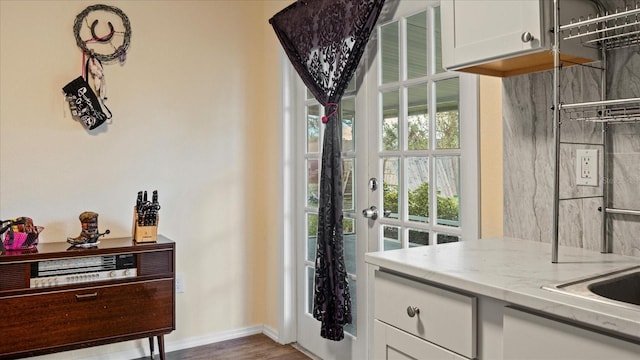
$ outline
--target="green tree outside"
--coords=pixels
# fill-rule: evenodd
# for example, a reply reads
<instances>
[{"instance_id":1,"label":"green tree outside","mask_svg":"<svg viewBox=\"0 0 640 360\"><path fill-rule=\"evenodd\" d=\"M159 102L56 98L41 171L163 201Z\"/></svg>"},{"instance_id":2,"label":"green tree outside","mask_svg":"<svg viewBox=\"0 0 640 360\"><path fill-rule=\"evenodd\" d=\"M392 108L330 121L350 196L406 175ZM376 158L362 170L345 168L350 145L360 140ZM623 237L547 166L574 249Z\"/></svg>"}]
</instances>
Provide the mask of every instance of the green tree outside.
<instances>
[{"instance_id":1,"label":"green tree outside","mask_svg":"<svg viewBox=\"0 0 640 360\"><path fill-rule=\"evenodd\" d=\"M416 216L420 216L429 217L429 183L424 183L415 189L408 192L408 202L409 214ZM459 197L442 197L438 191L437 198L438 219L442 220L459 221ZM384 184L383 188L384 192L384 211L398 214L398 187L387 184Z\"/></svg>"}]
</instances>

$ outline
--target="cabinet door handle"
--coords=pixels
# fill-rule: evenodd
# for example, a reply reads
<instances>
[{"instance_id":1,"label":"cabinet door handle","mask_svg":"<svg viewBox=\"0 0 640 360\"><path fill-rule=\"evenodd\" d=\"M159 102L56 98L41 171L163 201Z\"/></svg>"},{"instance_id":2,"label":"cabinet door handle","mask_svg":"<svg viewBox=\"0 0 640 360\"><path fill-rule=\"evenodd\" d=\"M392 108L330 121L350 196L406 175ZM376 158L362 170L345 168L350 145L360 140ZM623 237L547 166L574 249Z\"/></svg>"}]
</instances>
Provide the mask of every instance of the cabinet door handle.
<instances>
[{"instance_id":1,"label":"cabinet door handle","mask_svg":"<svg viewBox=\"0 0 640 360\"><path fill-rule=\"evenodd\" d=\"M77 301L82 301L91 300L97 298L98 294L97 292L93 292L95 293L83 294L76 294L75 296Z\"/></svg>"},{"instance_id":2,"label":"cabinet door handle","mask_svg":"<svg viewBox=\"0 0 640 360\"><path fill-rule=\"evenodd\" d=\"M522 32L521 38L522 42L526 43L534 40L534 36L529 32L524 32L523 34Z\"/></svg>"},{"instance_id":3,"label":"cabinet door handle","mask_svg":"<svg viewBox=\"0 0 640 360\"><path fill-rule=\"evenodd\" d=\"M408 316L412 318L416 315L420 313L420 309L418 307L412 306L408 306L407 308L407 312Z\"/></svg>"}]
</instances>

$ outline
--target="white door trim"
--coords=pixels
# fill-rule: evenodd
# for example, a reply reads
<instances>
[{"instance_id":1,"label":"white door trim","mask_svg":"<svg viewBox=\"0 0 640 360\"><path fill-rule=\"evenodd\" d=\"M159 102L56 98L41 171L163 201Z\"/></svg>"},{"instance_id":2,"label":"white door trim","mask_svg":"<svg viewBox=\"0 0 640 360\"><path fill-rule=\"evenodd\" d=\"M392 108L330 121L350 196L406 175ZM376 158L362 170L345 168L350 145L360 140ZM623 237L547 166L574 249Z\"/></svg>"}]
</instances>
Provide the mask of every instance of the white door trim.
<instances>
[{"instance_id":1,"label":"white door trim","mask_svg":"<svg viewBox=\"0 0 640 360\"><path fill-rule=\"evenodd\" d=\"M296 173L295 136L296 130L295 111L294 70L285 54L281 48L280 53L280 99L279 118L282 137L280 148L280 154L279 173L281 177L279 192L280 193L278 210L280 215L279 233L281 241L279 243L279 279L278 342L282 344L287 344L297 341L296 294L296 262L295 229L296 215L294 210L296 205L295 177Z\"/></svg>"}]
</instances>

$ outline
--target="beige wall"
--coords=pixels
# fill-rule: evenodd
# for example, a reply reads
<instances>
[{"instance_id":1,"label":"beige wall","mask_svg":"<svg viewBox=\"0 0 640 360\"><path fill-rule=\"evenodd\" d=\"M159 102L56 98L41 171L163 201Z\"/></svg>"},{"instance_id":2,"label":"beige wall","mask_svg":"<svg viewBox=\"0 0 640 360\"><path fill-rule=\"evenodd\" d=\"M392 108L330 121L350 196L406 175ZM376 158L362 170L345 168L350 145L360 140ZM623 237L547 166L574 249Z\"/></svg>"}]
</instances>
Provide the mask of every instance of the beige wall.
<instances>
[{"instance_id":1,"label":"beige wall","mask_svg":"<svg viewBox=\"0 0 640 360\"><path fill-rule=\"evenodd\" d=\"M481 237L486 238L503 236L503 167L502 154L503 150L502 133L502 79L496 77L480 76L480 124L479 128L480 138L481 207Z\"/></svg>"},{"instance_id":2,"label":"beige wall","mask_svg":"<svg viewBox=\"0 0 640 360\"><path fill-rule=\"evenodd\" d=\"M81 53L75 44L72 27L75 16L94 1L0 1L0 219L27 215L46 228L42 235L42 242L61 241L80 232L79 213L87 209L100 213L100 230L109 228L113 237L130 236L132 209L137 191L159 189L161 206L160 232L177 242L177 272L184 274L186 292L176 296L177 330L167 338L168 343L263 324L277 329L278 297L278 233L277 214L273 205L279 202L279 71L278 45L266 19L288 3L280 1L105 1L122 9L130 18L133 36L126 64L105 65L109 106L114 115L113 123L89 134L70 116L60 88L80 74ZM83 356L146 346L142 341L80 351Z\"/></svg>"}]
</instances>

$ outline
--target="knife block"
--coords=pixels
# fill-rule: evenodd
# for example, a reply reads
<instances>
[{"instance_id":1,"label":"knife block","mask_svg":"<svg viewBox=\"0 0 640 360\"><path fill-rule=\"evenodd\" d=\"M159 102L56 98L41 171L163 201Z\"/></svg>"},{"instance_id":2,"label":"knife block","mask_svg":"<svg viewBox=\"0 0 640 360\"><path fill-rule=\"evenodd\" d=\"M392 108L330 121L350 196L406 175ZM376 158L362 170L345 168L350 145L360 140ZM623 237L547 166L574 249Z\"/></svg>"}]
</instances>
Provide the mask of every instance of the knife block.
<instances>
[{"instance_id":1,"label":"knife block","mask_svg":"<svg viewBox=\"0 0 640 360\"><path fill-rule=\"evenodd\" d=\"M138 243L151 242L157 242L157 231L159 219L159 216L156 217L156 224L151 226L143 226L138 224L138 214L136 208L134 207L133 217L132 236L134 240Z\"/></svg>"}]
</instances>

